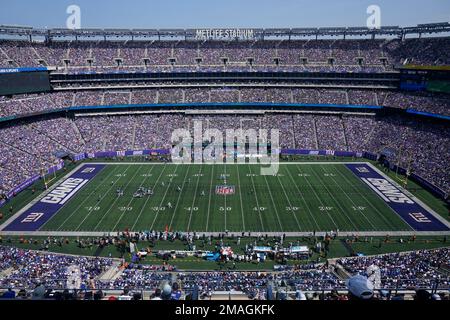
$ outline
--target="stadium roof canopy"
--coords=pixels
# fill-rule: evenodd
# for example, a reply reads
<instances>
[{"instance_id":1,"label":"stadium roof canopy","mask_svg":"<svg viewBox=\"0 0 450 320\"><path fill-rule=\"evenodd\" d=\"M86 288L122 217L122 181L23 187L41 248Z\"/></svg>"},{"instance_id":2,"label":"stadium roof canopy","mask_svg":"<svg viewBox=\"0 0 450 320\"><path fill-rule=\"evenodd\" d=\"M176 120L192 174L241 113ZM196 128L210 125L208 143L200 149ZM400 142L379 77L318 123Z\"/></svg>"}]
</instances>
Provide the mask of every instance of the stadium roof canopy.
<instances>
[{"instance_id":1,"label":"stadium roof canopy","mask_svg":"<svg viewBox=\"0 0 450 320\"><path fill-rule=\"evenodd\" d=\"M319 37L324 36L363 36L369 35L373 37L386 35L402 37L408 34L415 34L419 35L450 32L450 25L447 21L442 23L422 24L413 27L383 26L378 29L370 29L366 27L331 27L309 28L252 28L244 30L251 30L253 39L264 39L268 37L277 37L290 39L311 36ZM197 30L222 30L220 29L120 29L116 28L112 29L99 29L95 28L77 29L54 28L54 29L35 28L27 26L5 25L0 25L0 35L17 36L25 36L30 38L38 36L52 39L69 37L73 38L96 37L102 37L105 39L116 37L149 37L161 39L169 39L175 37L196 40Z\"/></svg>"}]
</instances>

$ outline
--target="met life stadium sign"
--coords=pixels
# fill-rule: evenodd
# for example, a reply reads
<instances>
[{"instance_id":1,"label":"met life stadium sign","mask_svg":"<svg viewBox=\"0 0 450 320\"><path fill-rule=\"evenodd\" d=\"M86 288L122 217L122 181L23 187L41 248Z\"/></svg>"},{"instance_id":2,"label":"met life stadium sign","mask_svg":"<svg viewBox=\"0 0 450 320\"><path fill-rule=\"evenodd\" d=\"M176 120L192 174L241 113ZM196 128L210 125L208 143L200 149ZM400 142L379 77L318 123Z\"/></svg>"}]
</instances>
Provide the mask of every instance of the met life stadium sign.
<instances>
[{"instance_id":1,"label":"met life stadium sign","mask_svg":"<svg viewBox=\"0 0 450 320\"><path fill-rule=\"evenodd\" d=\"M196 29L195 38L197 40L220 40L235 39L250 40L255 39L255 34L253 29Z\"/></svg>"}]
</instances>

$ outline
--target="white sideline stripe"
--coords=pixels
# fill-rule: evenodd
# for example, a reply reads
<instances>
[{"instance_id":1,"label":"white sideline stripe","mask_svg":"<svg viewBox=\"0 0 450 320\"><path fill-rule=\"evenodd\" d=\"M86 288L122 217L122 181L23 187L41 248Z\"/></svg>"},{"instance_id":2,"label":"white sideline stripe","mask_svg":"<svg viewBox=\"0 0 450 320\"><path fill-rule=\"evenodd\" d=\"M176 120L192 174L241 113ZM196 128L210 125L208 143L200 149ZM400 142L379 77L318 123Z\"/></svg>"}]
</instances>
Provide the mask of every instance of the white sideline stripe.
<instances>
[{"instance_id":1,"label":"white sideline stripe","mask_svg":"<svg viewBox=\"0 0 450 320\"><path fill-rule=\"evenodd\" d=\"M388 230L380 231L361 231L355 230L353 231L339 231L339 236L342 237L359 235L357 236L381 236L383 237L387 235L394 236L411 236L415 235L426 236L450 236L450 231L392 231ZM11 235L34 236L92 236L112 236L117 234L117 231L112 232L98 231L92 231L88 232L84 231L23 231L19 233L15 231L0 231L0 235ZM284 234L288 237L293 237L312 236L313 231L295 232L280 232L250 231L252 237L258 237L263 233L269 236L281 236ZM219 236L225 232L197 232L198 234L208 236L208 235ZM229 232L228 236L241 236L242 232L248 233L248 230L237 231ZM317 231L315 236L325 236L328 231ZM138 232L138 230L132 230L129 232ZM191 232L187 234L194 234Z\"/></svg>"},{"instance_id":2,"label":"white sideline stripe","mask_svg":"<svg viewBox=\"0 0 450 320\"><path fill-rule=\"evenodd\" d=\"M59 204L63 205L66 202L79 190L87 183L89 182L89 180L85 180L71 192L61 201L60 202Z\"/></svg>"},{"instance_id":3,"label":"white sideline stripe","mask_svg":"<svg viewBox=\"0 0 450 320\"><path fill-rule=\"evenodd\" d=\"M92 164L115 165L150 165L148 164L157 165L215 165L219 165L223 164L222 162L212 163L181 163L181 164L170 162L171 163L155 162L84 162L84 164ZM359 161L324 161L314 162L306 161L302 162L292 161L287 162L281 161L273 162L273 164L286 165L308 164L310 165L315 164L319 165L326 164L366 164L369 162ZM227 165L262 165L266 165L263 163L227 163Z\"/></svg>"},{"instance_id":4,"label":"white sideline stripe","mask_svg":"<svg viewBox=\"0 0 450 320\"><path fill-rule=\"evenodd\" d=\"M387 198L376 188L369 182L368 182L366 178L362 178L361 176L361 180L364 182L374 191L385 201L388 203L392 202Z\"/></svg>"}]
</instances>

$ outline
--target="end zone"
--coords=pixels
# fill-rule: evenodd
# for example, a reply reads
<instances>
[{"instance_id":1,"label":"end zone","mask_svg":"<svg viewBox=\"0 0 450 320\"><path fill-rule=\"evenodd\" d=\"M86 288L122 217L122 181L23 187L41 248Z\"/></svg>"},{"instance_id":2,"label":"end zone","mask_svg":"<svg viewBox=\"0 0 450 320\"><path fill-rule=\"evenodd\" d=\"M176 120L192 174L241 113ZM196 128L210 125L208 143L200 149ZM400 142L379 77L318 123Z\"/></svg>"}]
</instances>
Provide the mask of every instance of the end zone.
<instances>
[{"instance_id":1,"label":"end zone","mask_svg":"<svg viewBox=\"0 0 450 320\"><path fill-rule=\"evenodd\" d=\"M418 199L402 188L391 179L382 174L379 170L369 164L346 163L346 167L352 171L357 176L371 189L396 213L409 225L416 231L450 231L450 223L444 219L431 209L427 207Z\"/></svg>"},{"instance_id":2,"label":"end zone","mask_svg":"<svg viewBox=\"0 0 450 320\"><path fill-rule=\"evenodd\" d=\"M56 214L64 205L72 197L81 189L98 173L106 166L103 164L84 164L63 179L50 189L36 202L24 211L14 216L3 225L1 231L36 231Z\"/></svg>"}]
</instances>

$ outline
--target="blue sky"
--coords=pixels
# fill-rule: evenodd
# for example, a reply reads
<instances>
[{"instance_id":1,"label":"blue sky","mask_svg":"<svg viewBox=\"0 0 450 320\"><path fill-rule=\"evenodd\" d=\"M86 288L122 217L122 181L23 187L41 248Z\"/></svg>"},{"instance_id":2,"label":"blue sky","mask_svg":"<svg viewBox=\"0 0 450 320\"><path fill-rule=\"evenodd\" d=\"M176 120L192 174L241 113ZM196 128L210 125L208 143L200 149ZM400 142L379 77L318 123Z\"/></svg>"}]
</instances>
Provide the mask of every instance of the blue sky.
<instances>
[{"instance_id":1,"label":"blue sky","mask_svg":"<svg viewBox=\"0 0 450 320\"><path fill-rule=\"evenodd\" d=\"M230 0L226 1L208 0L120 0L0 0L0 24L12 24L39 27L65 27L68 15L66 9L68 5L75 4L81 8L81 28L184 28L263 27L308 27L331 26L365 26L367 17L366 8L373 3L381 7L381 25L392 25L407 26L425 23L450 21L450 0L259 0Z\"/></svg>"}]
</instances>

